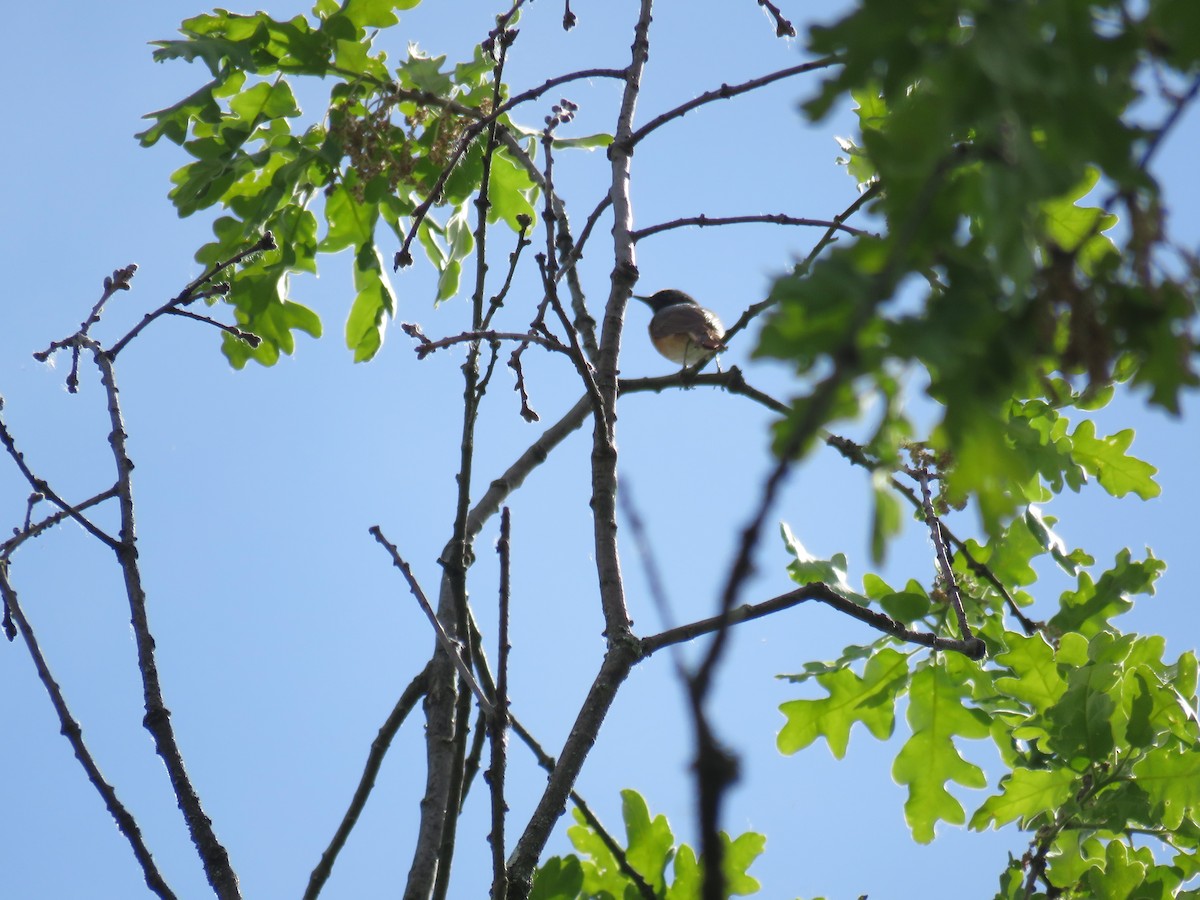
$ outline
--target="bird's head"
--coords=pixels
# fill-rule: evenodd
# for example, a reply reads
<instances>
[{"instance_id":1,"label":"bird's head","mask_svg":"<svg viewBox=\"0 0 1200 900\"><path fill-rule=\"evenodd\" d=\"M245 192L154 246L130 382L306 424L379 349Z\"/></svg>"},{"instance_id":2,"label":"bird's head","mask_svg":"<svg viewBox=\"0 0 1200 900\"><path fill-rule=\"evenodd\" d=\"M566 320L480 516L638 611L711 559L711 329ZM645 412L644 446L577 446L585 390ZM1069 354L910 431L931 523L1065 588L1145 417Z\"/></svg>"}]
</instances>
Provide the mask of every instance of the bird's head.
<instances>
[{"instance_id":1,"label":"bird's head","mask_svg":"<svg viewBox=\"0 0 1200 900\"><path fill-rule=\"evenodd\" d=\"M685 292L674 289L665 289L648 296L642 295L633 295L633 297L646 303L654 312L658 312L667 307L684 304L698 306L698 302Z\"/></svg>"}]
</instances>

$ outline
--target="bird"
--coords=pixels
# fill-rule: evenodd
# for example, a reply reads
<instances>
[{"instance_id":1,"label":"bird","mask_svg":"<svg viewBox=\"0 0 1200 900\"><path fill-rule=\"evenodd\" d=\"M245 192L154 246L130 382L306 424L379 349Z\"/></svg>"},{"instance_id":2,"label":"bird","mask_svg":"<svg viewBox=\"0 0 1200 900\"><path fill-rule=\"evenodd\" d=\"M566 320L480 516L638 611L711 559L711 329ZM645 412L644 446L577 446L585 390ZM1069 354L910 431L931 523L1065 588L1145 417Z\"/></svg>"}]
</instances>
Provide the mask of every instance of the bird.
<instances>
[{"instance_id":1,"label":"bird","mask_svg":"<svg viewBox=\"0 0 1200 900\"><path fill-rule=\"evenodd\" d=\"M674 289L663 289L649 296L632 295L645 303L654 311L648 329L652 343L661 355L685 368L699 363L726 349L723 340L725 332L722 324L716 313L700 306L694 298L682 291Z\"/></svg>"}]
</instances>

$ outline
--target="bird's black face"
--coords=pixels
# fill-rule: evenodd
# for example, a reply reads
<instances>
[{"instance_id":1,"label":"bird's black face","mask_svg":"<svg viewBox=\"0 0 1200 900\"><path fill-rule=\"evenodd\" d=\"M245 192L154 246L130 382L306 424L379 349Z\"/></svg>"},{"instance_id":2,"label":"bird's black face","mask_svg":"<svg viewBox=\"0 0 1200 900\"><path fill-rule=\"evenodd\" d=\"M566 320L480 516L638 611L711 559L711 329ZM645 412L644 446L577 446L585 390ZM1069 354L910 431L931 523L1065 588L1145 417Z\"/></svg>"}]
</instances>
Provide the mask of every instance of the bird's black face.
<instances>
[{"instance_id":1,"label":"bird's black face","mask_svg":"<svg viewBox=\"0 0 1200 900\"><path fill-rule=\"evenodd\" d=\"M663 289L650 296L632 295L637 299L642 300L656 313L667 307L682 304L687 304L698 306L697 302L689 295L682 291L674 289Z\"/></svg>"}]
</instances>

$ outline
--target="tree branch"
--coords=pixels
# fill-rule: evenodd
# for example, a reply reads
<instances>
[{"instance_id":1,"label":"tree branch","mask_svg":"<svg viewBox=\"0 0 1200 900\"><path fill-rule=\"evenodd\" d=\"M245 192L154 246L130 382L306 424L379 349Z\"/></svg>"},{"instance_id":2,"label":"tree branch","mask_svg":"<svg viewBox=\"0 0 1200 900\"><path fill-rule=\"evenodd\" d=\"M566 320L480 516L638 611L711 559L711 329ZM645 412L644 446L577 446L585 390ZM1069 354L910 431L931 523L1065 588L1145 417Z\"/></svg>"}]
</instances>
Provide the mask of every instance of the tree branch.
<instances>
[{"instance_id":1,"label":"tree branch","mask_svg":"<svg viewBox=\"0 0 1200 900\"><path fill-rule=\"evenodd\" d=\"M429 664L413 679L401 695L373 741L358 785L339 826L317 865L312 872L304 896L304 900L315 900L325 884L340 853L357 822L373 789L384 759L400 727L428 688Z\"/></svg>"},{"instance_id":2,"label":"tree branch","mask_svg":"<svg viewBox=\"0 0 1200 900\"><path fill-rule=\"evenodd\" d=\"M420 607L432 625L439 645L451 660L477 700L482 710L490 717L495 716L495 711L490 700L486 697L473 676L459 644L446 630L443 626L408 564L400 555L396 546L387 540L379 526L374 525L367 530L389 553L395 566L401 571Z\"/></svg>"},{"instance_id":3,"label":"tree branch","mask_svg":"<svg viewBox=\"0 0 1200 900\"><path fill-rule=\"evenodd\" d=\"M164 763L180 808L210 884L220 900L236 900L241 896L237 878L226 850L218 839L185 768L162 693L155 655L155 642L149 627L146 598L139 567L131 475L134 466L129 456L111 352L106 352L91 338L79 337L80 344L90 350L101 374L101 382L105 389L111 429L109 438L117 475L117 490L121 527L115 552L124 577L143 688L146 713L144 724L153 737L156 751Z\"/></svg>"},{"instance_id":4,"label":"tree branch","mask_svg":"<svg viewBox=\"0 0 1200 900\"><path fill-rule=\"evenodd\" d=\"M254 245L215 265L190 283L174 298L165 303L157 309L144 315L141 321L106 352L110 360L115 360L122 350L149 325L158 318L173 312L177 313L179 308L190 304L200 298L199 290L228 268L234 267L251 255L276 248L274 235L267 230ZM226 293L229 285L219 285L213 288L215 293Z\"/></svg>"},{"instance_id":5,"label":"tree branch","mask_svg":"<svg viewBox=\"0 0 1200 900\"><path fill-rule=\"evenodd\" d=\"M838 56L828 56L818 60L812 61L778 71L735 85L722 84L719 88L708 91L654 118L629 136L630 147L634 146L655 130L699 107L718 100L728 99L790 77L825 68L841 62Z\"/></svg>"},{"instance_id":6,"label":"tree branch","mask_svg":"<svg viewBox=\"0 0 1200 900\"><path fill-rule=\"evenodd\" d=\"M856 237L871 236L870 232L848 226L836 219L830 220L794 217L783 214L768 214L714 217L702 214L695 216L681 218L640 229L632 233L632 237L635 242L666 231L689 226L708 227L742 224L756 224L760 223L791 226L823 227L831 231L841 231Z\"/></svg>"},{"instance_id":7,"label":"tree branch","mask_svg":"<svg viewBox=\"0 0 1200 900\"><path fill-rule=\"evenodd\" d=\"M0 441L34 491L39 493L59 507L63 516L68 516L79 524L91 535L114 551L118 549L120 542L96 526L81 513L87 504L73 505L68 503L55 492L46 481L37 477L25 462L24 454L17 449L15 440L0 415ZM117 488L113 487L106 493L115 497ZM0 411L4 408L0 399ZM4 546L9 546L7 541Z\"/></svg>"},{"instance_id":8,"label":"tree branch","mask_svg":"<svg viewBox=\"0 0 1200 900\"><path fill-rule=\"evenodd\" d=\"M904 641L933 649L957 652L974 659L979 659L978 650L982 642L977 639L963 640L913 630L884 613L860 606L822 582L814 582L774 598L755 604L746 604L733 608L724 618L720 615L703 619L642 638L640 642L643 659L667 646L687 642L706 634L718 633L724 628L777 613L810 600L821 602L884 633L894 636Z\"/></svg>"},{"instance_id":9,"label":"tree branch","mask_svg":"<svg viewBox=\"0 0 1200 900\"><path fill-rule=\"evenodd\" d=\"M143 840L140 829L134 818L119 800L113 788L104 778L83 739L81 726L70 713L60 687L52 676L32 629L23 612L17 595L9 580L7 560L0 560L0 589L6 609L15 621L33 660L37 673L47 692L60 721L60 731L66 737L89 780L99 794L122 835L127 839L142 870L147 887L156 895L164 900L174 900L175 895L164 880Z\"/></svg>"},{"instance_id":10,"label":"tree branch","mask_svg":"<svg viewBox=\"0 0 1200 900\"><path fill-rule=\"evenodd\" d=\"M502 510L500 532L497 550L500 561L500 576L498 626L497 678L493 696L498 715L492 716L488 723L491 751L491 761L487 779L491 795L491 831L489 838L492 849L493 875L491 900L506 900L508 890L507 873L505 863L505 820L507 809L505 789L507 731L509 702L508 694L509 624L510 581L510 510L506 507Z\"/></svg>"}]
</instances>

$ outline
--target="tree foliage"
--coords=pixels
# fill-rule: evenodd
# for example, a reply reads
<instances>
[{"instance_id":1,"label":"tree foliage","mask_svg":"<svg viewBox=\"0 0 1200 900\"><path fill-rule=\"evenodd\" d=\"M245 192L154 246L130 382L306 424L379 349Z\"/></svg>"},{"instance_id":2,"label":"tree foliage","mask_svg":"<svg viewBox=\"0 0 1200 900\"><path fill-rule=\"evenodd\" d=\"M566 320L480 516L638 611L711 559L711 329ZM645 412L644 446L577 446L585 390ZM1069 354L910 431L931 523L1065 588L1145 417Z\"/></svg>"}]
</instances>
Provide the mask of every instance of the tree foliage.
<instances>
[{"instance_id":1,"label":"tree foliage","mask_svg":"<svg viewBox=\"0 0 1200 900\"><path fill-rule=\"evenodd\" d=\"M1122 632L1117 618L1154 590L1164 562L1127 549L1104 561L1062 541L1042 504L1092 481L1111 496L1156 497L1155 467L1131 455L1132 429L1100 434L1092 416L1118 392L1138 392L1150 404L1178 414L1182 393L1195 388L1200 261L1169 234L1166 191L1150 171L1155 155L1200 92L1200 6L1176 0L1136 5L1079 0L897 4L868 0L807 35L808 62L739 86L724 85L637 127L632 103L653 34L648 0L632 15L633 55L618 67L565 73L518 92L505 83L505 60L520 49L517 2L467 59L455 64L414 49L397 63L375 48L377 34L419 1L318 0L310 15L284 20L219 10L184 21L179 39L158 42L154 58L203 65L210 80L179 103L152 114L140 143L175 142L192 158L173 175L170 197L181 216L216 208L212 240L195 255L207 273L154 315L177 314L197 300L232 308L222 350L234 368L293 352L295 331L321 335L319 317L288 295L292 277L316 272L320 255L352 251L353 292L344 335L355 362L373 359L398 308L392 270L413 265L416 246L438 273L435 303L470 303L470 329L435 341L413 322L403 325L422 357L455 344L467 345L458 498L436 601L428 601L398 549L374 529L438 629L439 646L399 703L392 733L424 695L430 771L406 897L448 896L456 814L482 752L468 746L472 704L491 743L493 896L540 898L718 898L758 891L749 870L765 838L721 832L721 806L734 769L706 712L730 628L811 600L858 620L876 637L784 677L798 685L776 743L789 756L823 739L841 760L856 722L880 740L903 734L891 773L907 793L903 812L916 842L932 842L940 822L980 830L1013 826L1024 834L1018 853L997 862L998 897L1194 897L1200 868L1200 740L1195 653L1167 658L1164 637ZM625 308L637 277L628 183L636 144L696 106L804 75L796 91L811 122L853 104L860 129L840 143L859 199L825 219L814 250L729 330L730 339L765 314L757 353L795 367L794 399L786 404L759 393L739 370L621 382L617 365ZM714 384L776 410L775 464L712 617L649 636L632 631L617 559L615 426L619 398L635 391ZM508 712L502 635L493 669L466 590L479 529L566 434L591 420L594 551L609 648L568 741L551 761ZM624 843L611 836L571 791L607 709L631 668L666 647L711 635L696 665L683 671L696 730L696 789L702 847L684 846L634 790L623 793ZM824 443L870 479L874 508L863 516L877 564L908 515L927 526L938 560L895 587L840 555L816 560L785 524L792 593L743 605L747 573L781 479ZM483 489L472 482L478 412L504 343L530 421L521 357L531 347L565 357L583 397L498 481ZM561 100L534 129L518 121L566 82L611 78L625 91L610 134L561 137L575 109ZM504 743L512 732L531 743L550 773L546 790L516 841L505 844ZM559 153L604 147L605 173L583 231L573 234L552 168ZM604 214L613 217L610 297L590 306L576 279L583 246ZM9 614L23 620L7 564L23 540L80 511L23 468L23 475L60 510L2 545L0 580ZM531 265L542 293L531 327L501 328L514 272ZM92 354L116 404L112 360L144 326L104 348L88 336L93 322L48 350ZM237 896L229 860L194 826L217 895ZM573 798L572 856L541 858L550 829ZM308 897L319 893L355 820L359 796L310 882ZM995 785L962 749L988 741L1007 771ZM327 108L306 119L295 98L313 77L329 84ZM922 433L910 414L915 377L936 420ZM136 570L132 525L110 542L127 574ZM876 399L866 441L851 441L830 431L860 418ZM1037 588L1049 567L1074 581L1056 600ZM489 267L498 233L515 246L504 266ZM762 3L782 37L792 26L771 3ZM957 534L964 508L978 515L972 537ZM129 497L126 471L102 502ZM131 279L116 272L105 297ZM21 468L12 435L3 441Z\"/></svg>"}]
</instances>

